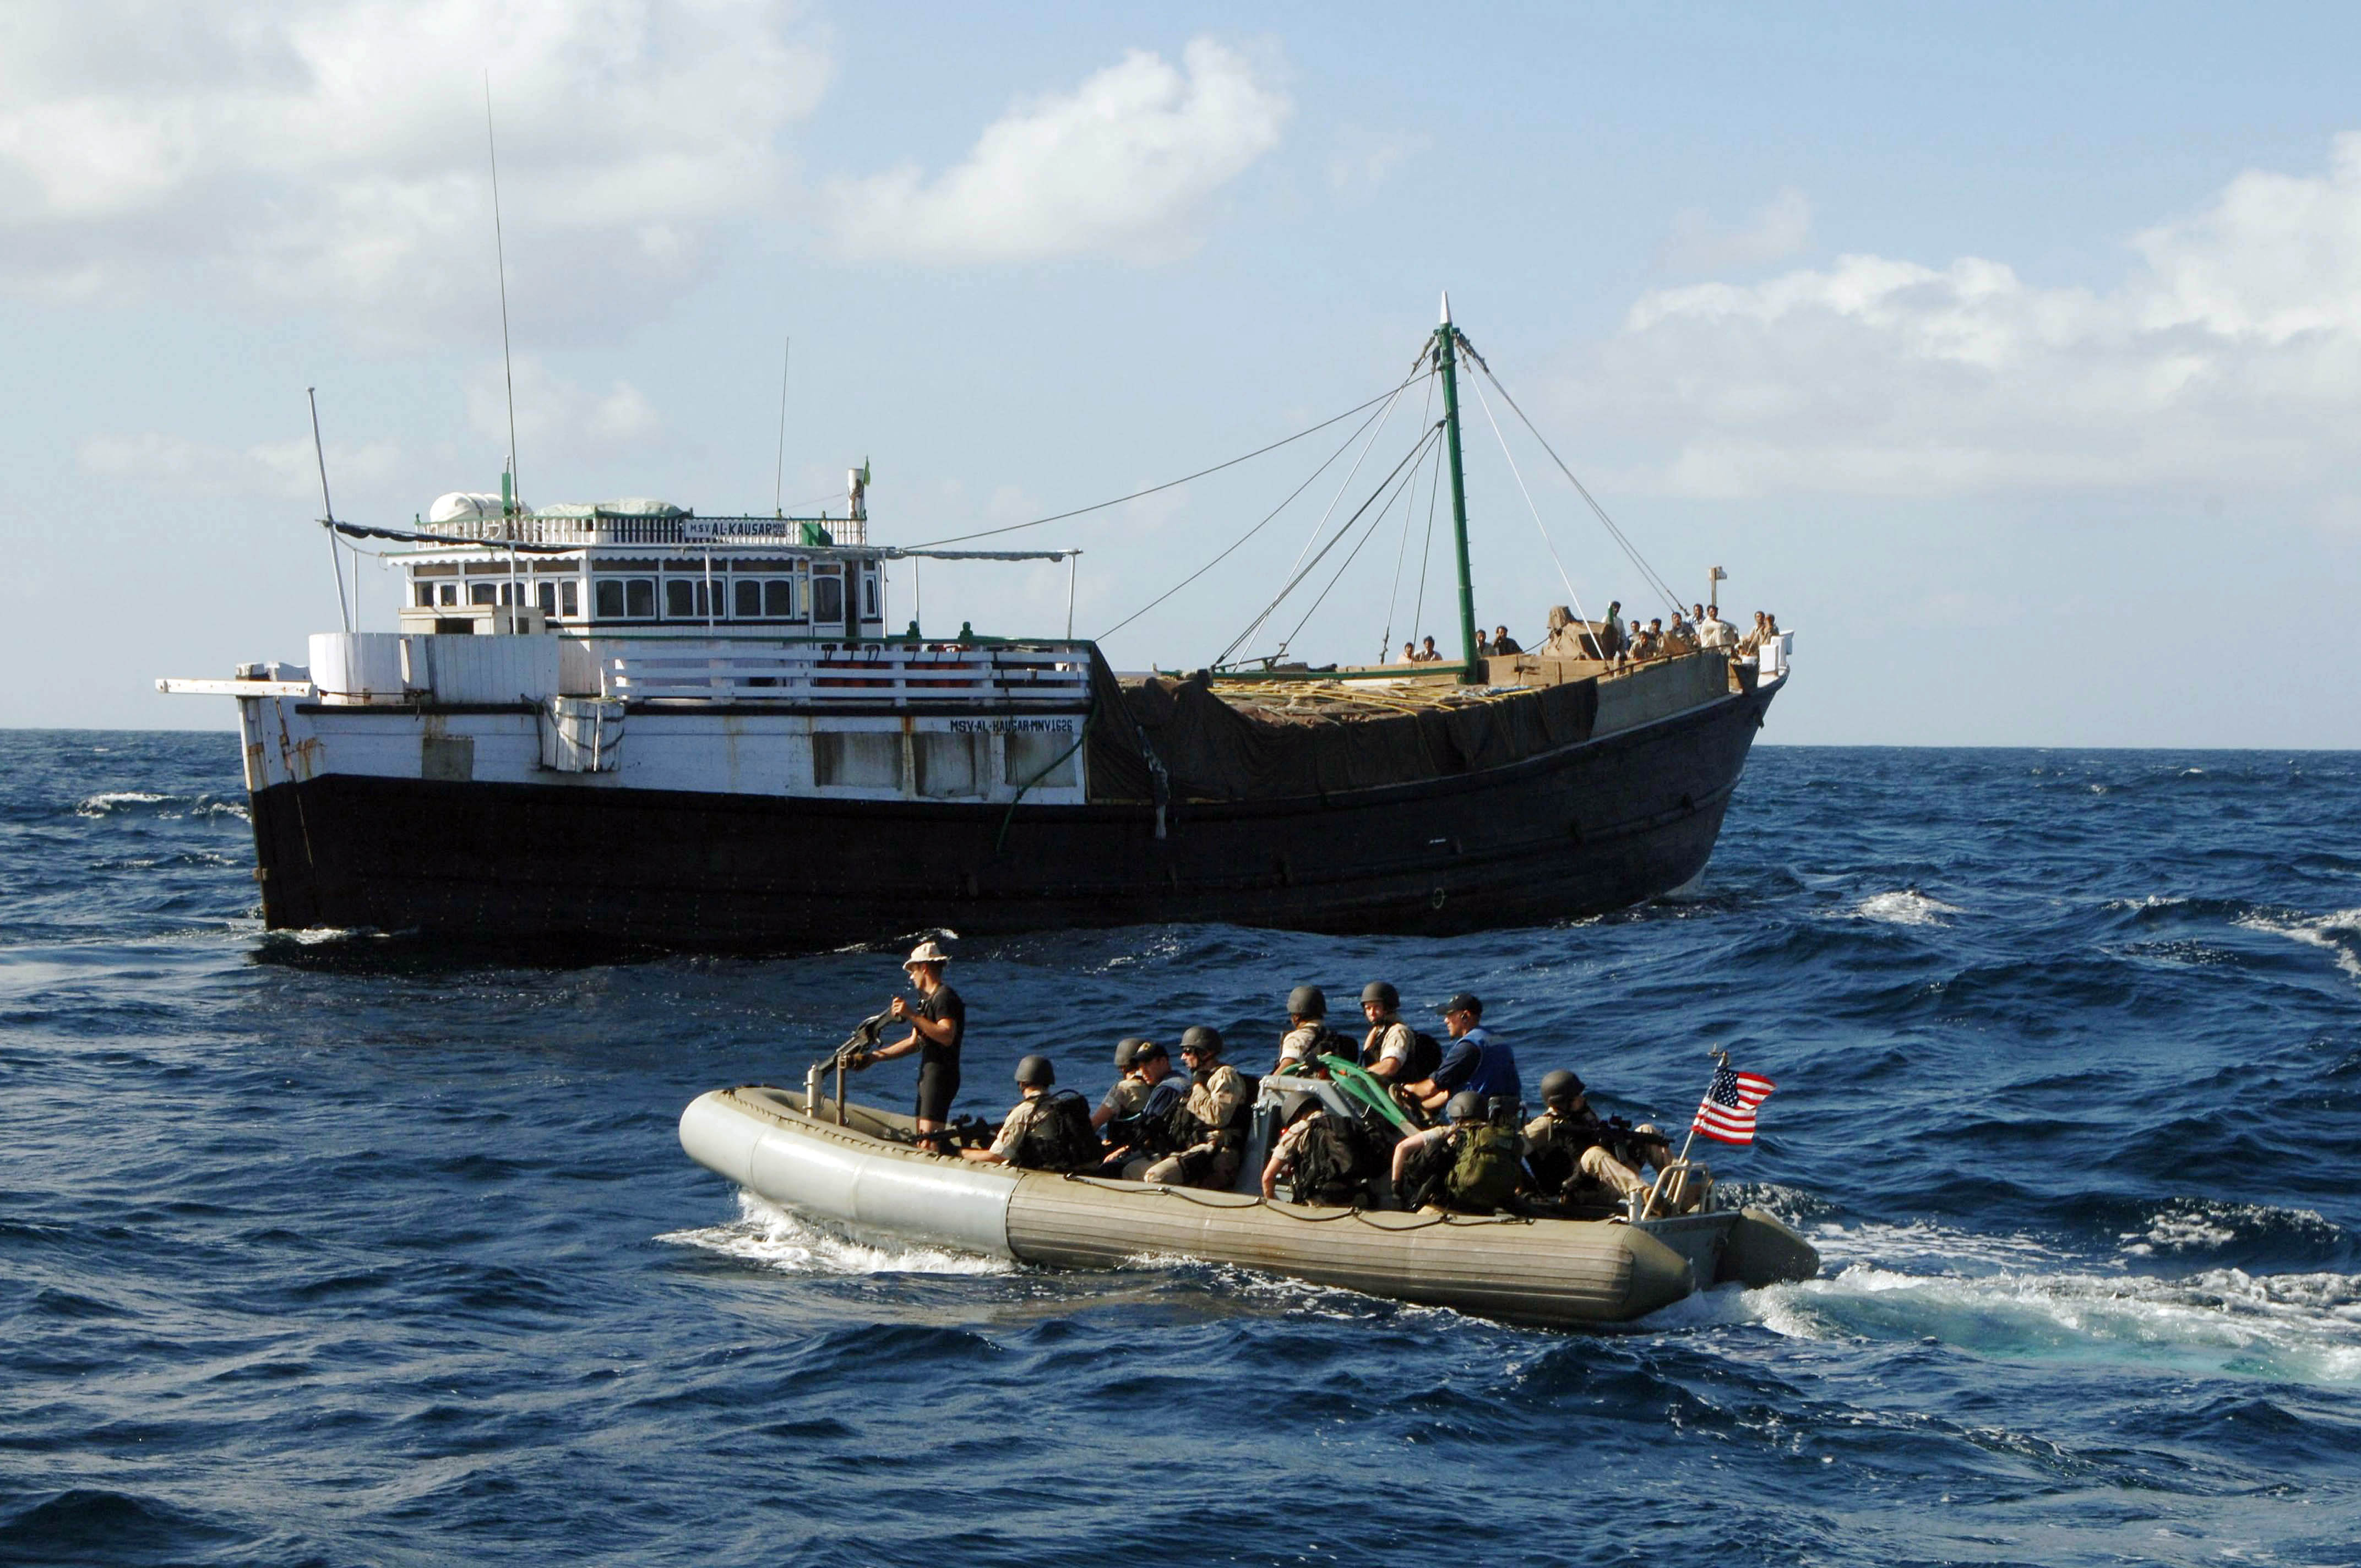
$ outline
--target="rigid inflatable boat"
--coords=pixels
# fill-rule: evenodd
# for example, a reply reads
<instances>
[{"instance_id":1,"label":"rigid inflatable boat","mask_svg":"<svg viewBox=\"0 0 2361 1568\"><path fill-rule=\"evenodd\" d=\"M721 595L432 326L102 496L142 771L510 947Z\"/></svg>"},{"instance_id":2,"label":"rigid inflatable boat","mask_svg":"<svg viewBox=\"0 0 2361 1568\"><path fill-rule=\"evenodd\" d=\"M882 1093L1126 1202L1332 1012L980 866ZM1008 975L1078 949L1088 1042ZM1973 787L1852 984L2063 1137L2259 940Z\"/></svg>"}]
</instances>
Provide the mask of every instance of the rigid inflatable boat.
<instances>
[{"instance_id":1,"label":"rigid inflatable boat","mask_svg":"<svg viewBox=\"0 0 2361 1568\"><path fill-rule=\"evenodd\" d=\"M1595 1220L1547 1219L1305 1205L1262 1198L1253 1186L1278 1124L1277 1103L1258 1105L1238 1190L1208 1190L954 1160L917 1149L911 1117L822 1095L815 1077L805 1091L750 1085L706 1092L685 1109L678 1132L685 1150L700 1164L763 1198L858 1231L892 1233L1044 1266L1121 1267L1151 1257L1182 1256L1240 1266L1386 1298L1439 1306L1504 1321L1557 1327L1633 1320L1709 1287L1732 1282L1751 1287L1812 1277L1819 1266L1817 1251L1773 1215L1754 1208L1717 1209L1708 1185L1697 1212L1643 1218L1639 1199L1626 1216ZM1292 1092L1330 1091L1307 1080L1272 1080Z\"/></svg>"}]
</instances>

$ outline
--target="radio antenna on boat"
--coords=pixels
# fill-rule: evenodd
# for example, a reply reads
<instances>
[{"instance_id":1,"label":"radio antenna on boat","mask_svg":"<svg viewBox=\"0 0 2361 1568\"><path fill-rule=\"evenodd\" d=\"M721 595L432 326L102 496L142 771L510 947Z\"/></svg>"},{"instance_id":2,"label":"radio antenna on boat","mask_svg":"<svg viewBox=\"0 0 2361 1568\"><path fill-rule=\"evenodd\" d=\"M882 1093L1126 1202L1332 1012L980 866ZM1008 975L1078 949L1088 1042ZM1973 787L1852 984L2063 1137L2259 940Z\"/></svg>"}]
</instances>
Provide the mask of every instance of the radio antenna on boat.
<instances>
[{"instance_id":1,"label":"radio antenna on boat","mask_svg":"<svg viewBox=\"0 0 2361 1568\"><path fill-rule=\"evenodd\" d=\"M504 524L513 532L512 521L522 491L517 475L517 449L510 328L505 290L504 239L501 227L498 184L496 141L493 132L492 102L488 68L484 74L488 146L495 232L503 353L503 365L510 440L508 455L506 494L503 498Z\"/></svg>"},{"instance_id":2,"label":"radio antenna on boat","mask_svg":"<svg viewBox=\"0 0 2361 1568\"><path fill-rule=\"evenodd\" d=\"M783 356L781 407L779 421L777 455L774 466L774 518L784 518L783 495L784 447L786 422L788 381L788 368L791 362L792 336L785 338Z\"/></svg>"},{"instance_id":3,"label":"radio antenna on boat","mask_svg":"<svg viewBox=\"0 0 2361 1568\"><path fill-rule=\"evenodd\" d=\"M354 620L357 610L358 571L357 564L355 588L355 609L347 611L343 575L327 477L316 404L316 388L307 388L317 460L323 493L324 522L331 547L332 562L335 576L340 619L347 635L354 630Z\"/></svg>"}]
</instances>

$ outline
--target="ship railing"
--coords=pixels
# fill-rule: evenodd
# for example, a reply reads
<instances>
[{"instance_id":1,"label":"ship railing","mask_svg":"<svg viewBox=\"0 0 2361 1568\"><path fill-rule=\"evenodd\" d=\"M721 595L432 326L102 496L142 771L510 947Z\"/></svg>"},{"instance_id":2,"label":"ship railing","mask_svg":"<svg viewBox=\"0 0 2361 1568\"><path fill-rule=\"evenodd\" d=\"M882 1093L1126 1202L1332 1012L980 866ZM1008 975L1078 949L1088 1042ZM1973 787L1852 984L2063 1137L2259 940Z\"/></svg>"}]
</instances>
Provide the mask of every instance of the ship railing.
<instances>
[{"instance_id":1,"label":"ship railing","mask_svg":"<svg viewBox=\"0 0 2361 1568\"><path fill-rule=\"evenodd\" d=\"M457 543L553 545L639 545L673 546L777 541L803 543L803 523L816 524L836 546L865 546L866 518L695 518L601 513L588 517L540 516L465 518L421 524L419 531Z\"/></svg>"},{"instance_id":2,"label":"ship railing","mask_svg":"<svg viewBox=\"0 0 2361 1568\"><path fill-rule=\"evenodd\" d=\"M719 649L706 652L617 655L601 663L601 685L606 695L629 700L723 703L779 701L906 707L915 703L1011 703L1080 707L1090 700L1088 653L1083 649L926 648L877 643L775 652Z\"/></svg>"}]
</instances>

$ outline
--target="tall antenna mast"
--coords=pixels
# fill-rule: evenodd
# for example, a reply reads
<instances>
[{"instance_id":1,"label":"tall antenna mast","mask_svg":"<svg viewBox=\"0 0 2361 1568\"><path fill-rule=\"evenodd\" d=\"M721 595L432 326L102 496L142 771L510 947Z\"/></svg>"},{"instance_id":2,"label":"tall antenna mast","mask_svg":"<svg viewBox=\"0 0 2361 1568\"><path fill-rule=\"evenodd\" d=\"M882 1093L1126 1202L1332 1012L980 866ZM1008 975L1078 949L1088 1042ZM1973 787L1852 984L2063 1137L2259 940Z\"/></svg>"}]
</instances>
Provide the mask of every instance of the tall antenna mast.
<instances>
[{"instance_id":1,"label":"tall antenna mast","mask_svg":"<svg viewBox=\"0 0 2361 1568\"><path fill-rule=\"evenodd\" d=\"M507 400L510 443L507 466L510 494L503 497L504 522L515 513L522 490L518 478L512 367L505 283L504 239L501 227L498 185L496 142L493 133L492 104L488 70L484 73L488 143L495 225L496 248L502 335L504 379Z\"/></svg>"},{"instance_id":2,"label":"tall antenna mast","mask_svg":"<svg viewBox=\"0 0 2361 1568\"><path fill-rule=\"evenodd\" d=\"M782 390L777 456L774 467L774 517L784 518L783 497L784 446L786 422L788 378L788 367L791 361L792 335L786 338L783 355Z\"/></svg>"},{"instance_id":3,"label":"tall antenna mast","mask_svg":"<svg viewBox=\"0 0 2361 1568\"><path fill-rule=\"evenodd\" d=\"M1462 648L1462 684L1476 684L1486 679L1486 668L1477 659L1477 652L1455 370L1459 335L1453 323L1446 292L1442 299L1441 322L1435 333L1436 354L1444 395L1446 445L1453 509Z\"/></svg>"},{"instance_id":4,"label":"tall antenna mast","mask_svg":"<svg viewBox=\"0 0 2361 1568\"><path fill-rule=\"evenodd\" d=\"M315 455L318 465L323 492L324 514L323 523L327 532L335 576L340 616L345 631L350 634L354 630L354 612L346 609L344 582L336 538L316 405L316 389L307 388L315 443ZM355 603L357 609L359 569L356 565Z\"/></svg>"}]
</instances>

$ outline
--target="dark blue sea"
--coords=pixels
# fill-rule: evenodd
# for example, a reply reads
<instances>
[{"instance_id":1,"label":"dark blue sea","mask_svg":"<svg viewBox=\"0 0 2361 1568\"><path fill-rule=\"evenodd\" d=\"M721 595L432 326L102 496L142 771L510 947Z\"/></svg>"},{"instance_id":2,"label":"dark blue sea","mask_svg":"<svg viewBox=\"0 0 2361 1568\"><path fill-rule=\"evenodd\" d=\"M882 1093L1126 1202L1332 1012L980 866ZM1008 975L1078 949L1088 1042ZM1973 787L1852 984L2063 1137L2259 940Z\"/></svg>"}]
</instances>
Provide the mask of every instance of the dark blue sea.
<instances>
[{"instance_id":1,"label":"dark blue sea","mask_svg":"<svg viewBox=\"0 0 2361 1568\"><path fill-rule=\"evenodd\" d=\"M740 1194L680 1153L675 1117L705 1088L799 1072L895 987L897 953L545 968L344 934L264 935L232 736L9 732L0 753L0 1562L62 1563L2361 1563L2361 755L1781 749L1756 751L1710 871L1688 893L1609 919L1432 942L1158 927L957 946L971 1024L968 1110L997 1112L1015 1058L1039 1049L1094 1092L1117 1036L1213 1022L1267 1061L1290 984L1393 978L1416 1003L1477 990L1526 1071L1576 1065L1608 1109L1685 1123L1719 1044L1778 1083L1755 1146L1721 1153L1719 1170L1817 1240L1825 1274L1805 1286L1713 1292L1619 1332L1537 1332L1213 1266L1066 1275L844 1239ZM898 1102L909 1090L889 1067L862 1085Z\"/></svg>"}]
</instances>

